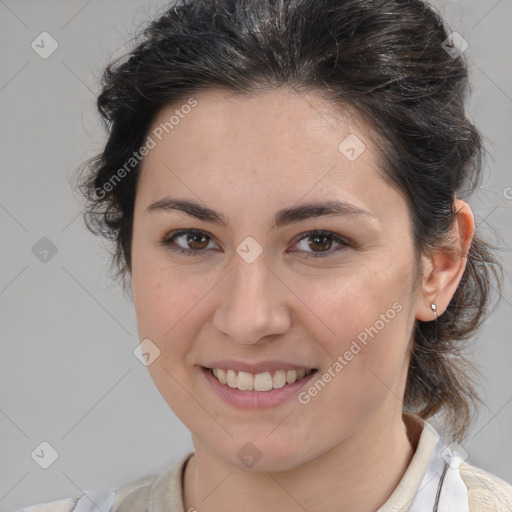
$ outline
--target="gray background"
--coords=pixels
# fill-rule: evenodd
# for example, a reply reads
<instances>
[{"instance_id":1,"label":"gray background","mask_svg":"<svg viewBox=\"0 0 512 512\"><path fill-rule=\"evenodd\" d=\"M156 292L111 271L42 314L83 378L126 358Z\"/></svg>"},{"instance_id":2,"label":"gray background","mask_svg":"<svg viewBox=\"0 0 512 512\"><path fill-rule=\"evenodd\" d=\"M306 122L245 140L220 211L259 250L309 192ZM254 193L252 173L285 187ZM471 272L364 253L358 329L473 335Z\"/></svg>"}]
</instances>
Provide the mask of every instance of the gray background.
<instances>
[{"instance_id":1,"label":"gray background","mask_svg":"<svg viewBox=\"0 0 512 512\"><path fill-rule=\"evenodd\" d=\"M137 27L159 13L165 1L84 1L0 0L1 65L0 69L1 149L0 213L2 249L0 273L0 311L2 326L0 371L0 511L76 495L86 490L105 489L163 469L192 447L189 433L163 401L144 367L133 355L138 339L133 305L108 276L108 246L85 230L80 214L80 202L70 189L70 179L79 164L100 150L104 135L94 105L101 70L114 57L120 55ZM469 461L512 483L512 387L510 378L512 295L510 281L510 259L512 188L510 128L512 116L511 41L512 0L434 2L451 26L467 40L473 93L468 112L486 137L491 154L481 192L472 201L479 227L491 236L488 225L493 225L504 250L502 255L507 267L503 301L490 317L474 350L485 377L483 395L486 405L463 446L469 453ZM42 441L48 441L60 455L48 469L39 468L30 455ZM43 31L50 33L60 47L45 60L31 48L31 42ZM55 255L42 263L31 250L45 236L58 248Z\"/></svg>"}]
</instances>

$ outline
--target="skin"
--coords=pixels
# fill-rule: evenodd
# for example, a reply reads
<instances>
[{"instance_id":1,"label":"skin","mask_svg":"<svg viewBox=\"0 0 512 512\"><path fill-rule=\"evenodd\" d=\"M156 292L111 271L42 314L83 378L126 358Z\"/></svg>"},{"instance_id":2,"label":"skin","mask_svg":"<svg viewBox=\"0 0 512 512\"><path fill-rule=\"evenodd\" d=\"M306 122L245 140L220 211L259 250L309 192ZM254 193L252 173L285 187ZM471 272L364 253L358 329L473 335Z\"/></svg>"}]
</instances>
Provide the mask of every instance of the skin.
<instances>
[{"instance_id":1,"label":"skin","mask_svg":"<svg viewBox=\"0 0 512 512\"><path fill-rule=\"evenodd\" d=\"M150 338L161 354L148 368L161 395L192 433L195 453L186 468L184 480L184 510L231 512L242 507L247 511L375 511L391 495L412 458L418 437L403 420L402 401L408 368L410 343L415 321L435 319L429 305L434 301L440 316L453 296L462 274L475 225L469 205L458 200L452 248L421 257L423 276L419 285L414 280L416 268L409 213L403 196L378 174L378 153L373 147L371 129L355 117L339 111L316 94L301 95L284 88L248 98L213 89L196 95L197 105L145 156L135 202L132 250L132 290L140 339ZM396 303L402 308L307 405L294 398L274 408L242 409L223 402L210 388L199 368L216 359L255 361L281 359L325 372L358 336ZM271 230L272 217L281 208L334 199L346 201L370 214L312 217ZM226 216L229 228L195 218L177 210L145 212L147 206L167 196L194 201ZM349 134L356 134L367 147L355 161L348 160L337 147ZM235 250L248 235L255 239L264 251L254 262L248 264ZM166 247L157 243L179 229L200 229L207 238L188 241L185 235ZM250 469L236 455L248 441L257 447L262 458ZM307 233L318 228L347 239L347 246L330 239L315 242ZM152 129L169 119L179 105L165 107L154 121ZM198 250L198 255L186 255L171 251L171 246Z\"/></svg>"}]
</instances>

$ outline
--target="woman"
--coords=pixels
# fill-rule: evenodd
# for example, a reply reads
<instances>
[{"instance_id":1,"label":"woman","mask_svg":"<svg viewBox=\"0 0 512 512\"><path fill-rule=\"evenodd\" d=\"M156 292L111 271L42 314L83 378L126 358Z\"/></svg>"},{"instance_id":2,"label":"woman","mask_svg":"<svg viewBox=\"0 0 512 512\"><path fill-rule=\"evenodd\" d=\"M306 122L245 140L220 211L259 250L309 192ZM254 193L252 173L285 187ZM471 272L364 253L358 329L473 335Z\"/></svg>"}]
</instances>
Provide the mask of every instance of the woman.
<instances>
[{"instance_id":1,"label":"woman","mask_svg":"<svg viewBox=\"0 0 512 512\"><path fill-rule=\"evenodd\" d=\"M110 490L37 506L37 510L136 512L263 510L327 512L512 510L512 485L470 464L462 444L477 397L469 362L462 355L463 344L482 323L499 265L476 231L471 207L462 198L478 181L483 151L481 135L464 114L467 74L459 41L446 30L440 17L423 1L313 0L197 0L173 7L147 27L138 46L127 57L107 67L98 106L110 133L104 151L90 163L80 185L89 203L85 216L90 229L115 241L117 276L130 279L141 344L139 354L166 402L191 431L195 449L166 470ZM427 420L439 412L446 430L442 437Z\"/></svg>"}]
</instances>

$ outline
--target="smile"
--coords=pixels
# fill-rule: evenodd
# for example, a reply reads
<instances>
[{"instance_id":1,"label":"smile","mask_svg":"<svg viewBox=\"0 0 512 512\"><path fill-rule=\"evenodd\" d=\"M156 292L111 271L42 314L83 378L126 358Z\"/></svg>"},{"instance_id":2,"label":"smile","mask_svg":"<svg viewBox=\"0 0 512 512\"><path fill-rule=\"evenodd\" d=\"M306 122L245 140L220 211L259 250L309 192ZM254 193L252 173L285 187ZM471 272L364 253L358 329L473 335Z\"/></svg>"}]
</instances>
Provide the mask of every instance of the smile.
<instances>
[{"instance_id":1,"label":"smile","mask_svg":"<svg viewBox=\"0 0 512 512\"><path fill-rule=\"evenodd\" d=\"M263 392L284 387L302 379L317 370L311 369L287 370L279 370L254 374L242 371L228 370L217 368L212 369L208 369L215 379L222 384L234 389L245 391L254 391Z\"/></svg>"}]
</instances>

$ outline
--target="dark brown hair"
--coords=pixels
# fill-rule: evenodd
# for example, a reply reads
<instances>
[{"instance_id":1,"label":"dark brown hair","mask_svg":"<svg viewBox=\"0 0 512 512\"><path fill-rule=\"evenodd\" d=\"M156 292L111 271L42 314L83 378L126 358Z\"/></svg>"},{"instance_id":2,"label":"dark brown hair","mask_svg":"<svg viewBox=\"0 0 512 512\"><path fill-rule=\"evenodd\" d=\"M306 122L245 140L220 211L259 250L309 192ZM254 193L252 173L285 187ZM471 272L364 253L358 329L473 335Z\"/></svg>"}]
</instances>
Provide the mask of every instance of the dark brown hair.
<instances>
[{"instance_id":1,"label":"dark brown hair","mask_svg":"<svg viewBox=\"0 0 512 512\"><path fill-rule=\"evenodd\" d=\"M78 187L87 200L84 216L88 229L116 243L112 261L122 282L131 270L131 248L134 205L140 162L114 182L113 178L144 142L155 116L165 105L178 104L205 89L218 87L247 96L286 85L299 93L313 91L329 99L334 106L346 106L368 122L375 134L375 143L381 150L383 175L404 195L409 207L413 237L417 256L442 247L449 237L454 219L454 200L478 187L484 153L483 138L465 114L465 101L469 88L464 57L445 50L449 32L438 12L421 0L193 0L168 6L165 12L141 31L132 50L106 67L97 104L109 136L103 152L87 162ZM493 280L499 285L499 264L484 241L476 233L467 257L467 269L446 311L434 322L416 322L403 408L426 418L442 412L445 426L453 438L461 441L471 423L472 408L479 399L474 387L476 367L461 353L486 316Z\"/></svg>"}]
</instances>

